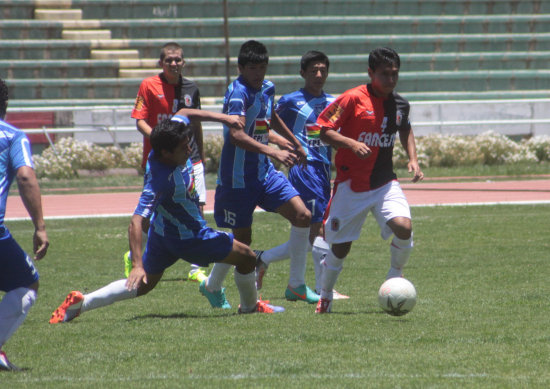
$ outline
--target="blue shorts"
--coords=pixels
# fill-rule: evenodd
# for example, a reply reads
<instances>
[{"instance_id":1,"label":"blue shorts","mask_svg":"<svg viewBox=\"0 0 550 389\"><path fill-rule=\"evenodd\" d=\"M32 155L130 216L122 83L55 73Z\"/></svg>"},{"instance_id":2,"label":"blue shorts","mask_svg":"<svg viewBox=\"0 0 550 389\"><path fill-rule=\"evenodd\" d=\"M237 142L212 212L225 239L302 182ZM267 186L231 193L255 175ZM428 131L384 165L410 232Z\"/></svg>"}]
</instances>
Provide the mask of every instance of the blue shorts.
<instances>
[{"instance_id":1,"label":"blue shorts","mask_svg":"<svg viewBox=\"0 0 550 389\"><path fill-rule=\"evenodd\" d=\"M323 163L308 163L307 167L303 168L299 166L295 166L290 169L288 177L291 184L295 187L307 208L309 209L312 215L311 223L318 223L323 221L323 216L329 202L331 194L330 175L330 166Z\"/></svg>"},{"instance_id":2,"label":"blue shorts","mask_svg":"<svg viewBox=\"0 0 550 389\"><path fill-rule=\"evenodd\" d=\"M159 274L172 265L180 258L192 264L207 267L210 263L219 262L226 258L232 250L233 246L233 234L219 231L206 227L200 231L198 235L194 238L182 240L181 239L164 237L150 230L143 258L143 262L144 270L149 274Z\"/></svg>"},{"instance_id":3,"label":"blue shorts","mask_svg":"<svg viewBox=\"0 0 550 389\"><path fill-rule=\"evenodd\" d=\"M294 197L300 195L290 183L283 173L273 169L268 174L263 182L256 185L245 188L229 188L226 186L218 185L215 192L214 213L214 218L219 228L245 228L252 226L253 212L258 205L263 209L270 212L276 212L277 209Z\"/></svg>"},{"instance_id":4,"label":"blue shorts","mask_svg":"<svg viewBox=\"0 0 550 389\"><path fill-rule=\"evenodd\" d=\"M35 267L32 259L28 256L11 235L0 241L0 290L7 292L20 287L27 287L38 281L39 277L38 271Z\"/></svg>"}]
</instances>

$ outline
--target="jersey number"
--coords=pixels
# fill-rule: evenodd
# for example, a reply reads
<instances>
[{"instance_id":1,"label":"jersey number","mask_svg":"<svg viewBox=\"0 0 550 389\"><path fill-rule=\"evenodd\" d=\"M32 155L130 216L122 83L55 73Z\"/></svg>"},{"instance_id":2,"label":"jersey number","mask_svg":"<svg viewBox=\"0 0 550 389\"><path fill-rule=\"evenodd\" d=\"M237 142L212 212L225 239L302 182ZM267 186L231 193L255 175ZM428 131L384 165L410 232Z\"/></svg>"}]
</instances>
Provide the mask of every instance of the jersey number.
<instances>
[{"instance_id":1,"label":"jersey number","mask_svg":"<svg viewBox=\"0 0 550 389\"><path fill-rule=\"evenodd\" d=\"M234 226L236 222L236 214L225 209L224 210L224 222L230 225Z\"/></svg>"}]
</instances>

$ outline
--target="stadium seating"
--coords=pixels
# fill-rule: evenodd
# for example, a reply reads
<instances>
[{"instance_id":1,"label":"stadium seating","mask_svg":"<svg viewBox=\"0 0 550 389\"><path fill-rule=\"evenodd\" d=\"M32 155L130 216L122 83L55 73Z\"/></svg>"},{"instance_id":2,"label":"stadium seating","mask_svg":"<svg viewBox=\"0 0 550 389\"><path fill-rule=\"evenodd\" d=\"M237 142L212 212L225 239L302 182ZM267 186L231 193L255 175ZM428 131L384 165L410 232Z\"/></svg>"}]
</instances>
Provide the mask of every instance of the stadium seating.
<instances>
[{"instance_id":1,"label":"stadium seating","mask_svg":"<svg viewBox=\"0 0 550 389\"><path fill-rule=\"evenodd\" d=\"M229 0L228 4L229 26L230 78L237 74L235 59L239 47L245 40L255 38L266 44L270 53L269 78L276 82L278 95L302 86L298 62L301 55L310 48L325 51L331 58L331 72L326 89L335 95L366 81L368 52L378 46L391 46L401 54L402 64L399 91L408 98L422 100L431 99L476 98L481 95L493 97L546 97L550 95L550 75L547 71L550 55L550 1L484 0L473 1L453 0L341 0ZM109 100L131 104L141 79L155 73L159 47L172 39L183 45L187 59L185 74L196 81L204 98L220 99L226 88L223 0L133 0L122 2L102 0L0 0L0 77L7 79L13 106L37 106L41 100L56 105L66 103L91 105Z\"/></svg>"}]
</instances>

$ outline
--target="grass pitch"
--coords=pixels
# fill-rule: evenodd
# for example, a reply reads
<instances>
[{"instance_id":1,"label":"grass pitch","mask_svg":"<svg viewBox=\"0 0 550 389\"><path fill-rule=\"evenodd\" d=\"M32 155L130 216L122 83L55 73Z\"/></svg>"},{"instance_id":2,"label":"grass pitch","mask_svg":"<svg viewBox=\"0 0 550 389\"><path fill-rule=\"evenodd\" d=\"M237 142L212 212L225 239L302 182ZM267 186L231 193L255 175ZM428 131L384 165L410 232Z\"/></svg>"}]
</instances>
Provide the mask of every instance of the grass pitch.
<instances>
[{"instance_id":1,"label":"grass pitch","mask_svg":"<svg viewBox=\"0 0 550 389\"><path fill-rule=\"evenodd\" d=\"M415 309L404 317L391 317L377 306L377 292L389 266L389 242L382 241L372 216L367 221L360 239L353 246L336 287L352 299L334 302L332 315L314 315L315 306L283 300L288 276L288 262L272 263L264 280L263 298L288 309L281 315L237 315L238 295L231 273L225 284L232 310L212 310L205 298L198 293L198 285L185 280L190 265L182 261L168 269L163 280L149 295L85 313L68 324L48 325L49 316L70 290L92 291L123 276L122 254L127 250L126 232L129 218L47 221L52 246L46 258L38 264L41 275L40 296L24 324L3 348L13 362L26 370L18 373L0 372L1 388L119 388L242 387L334 388L455 387L482 388L549 387L550 338L548 334L550 242L548 238L550 205L487 206L413 208L415 248L405 274L416 286L419 298ZM255 215L253 248L264 249L286 241L290 226L278 215L263 213ZM18 241L30 251L31 222L12 222L7 224ZM307 283L314 285L313 264L308 258Z\"/></svg>"}]
</instances>

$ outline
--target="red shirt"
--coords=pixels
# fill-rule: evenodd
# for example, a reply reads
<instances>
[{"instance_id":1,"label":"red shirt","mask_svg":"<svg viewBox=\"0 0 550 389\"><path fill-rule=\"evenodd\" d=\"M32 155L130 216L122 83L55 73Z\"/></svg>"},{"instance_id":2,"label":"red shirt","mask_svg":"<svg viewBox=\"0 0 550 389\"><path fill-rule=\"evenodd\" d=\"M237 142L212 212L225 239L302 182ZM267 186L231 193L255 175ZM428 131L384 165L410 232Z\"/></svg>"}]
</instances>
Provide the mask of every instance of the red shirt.
<instances>
[{"instance_id":1,"label":"red shirt","mask_svg":"<svg viewBox=\"0 0 550 389\"><path fill-rule=\"evenodd\" d=\"M392 160L393 148L398 131L411 129L408 117L410 108L408 102L395 92L387 98L378 97L373 94L370 85L362 85L345 92L341 95L319 115L318 124L334 130L339 130L340 134L364 143L372 150L372 154L366 159L359 159L350 148L341 148L336 151L335 158L335 164L337 171L335 183L351 180L350 186L353 191L360 192L375 189L397 178L393 170L393 164Z\"/></svg>"},{"instance_id":2,"label":"red shirt","mask_svg":"<svg viewBox=\"0 0 550 389\"><path fill-rule=\"evenodd\" d=\"M175 98L175 86L167 83L158 75L142 80L131 116L133 119L143 119L153 128L162 120L170 118L177 110L178 101ZM142 168L145 168L148 155L151 150L151 146L149 138L144 136Z\"/></svg>"}]
</instances>

